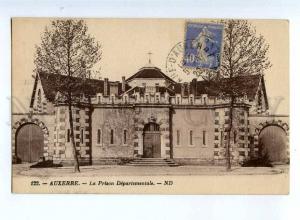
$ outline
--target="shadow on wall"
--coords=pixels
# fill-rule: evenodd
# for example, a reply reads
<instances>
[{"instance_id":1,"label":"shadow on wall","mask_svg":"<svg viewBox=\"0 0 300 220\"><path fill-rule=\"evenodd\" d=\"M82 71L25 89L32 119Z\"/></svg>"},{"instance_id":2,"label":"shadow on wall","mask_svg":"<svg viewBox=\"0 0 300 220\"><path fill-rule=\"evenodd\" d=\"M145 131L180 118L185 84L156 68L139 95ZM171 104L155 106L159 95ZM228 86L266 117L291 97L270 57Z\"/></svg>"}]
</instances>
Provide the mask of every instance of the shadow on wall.
<instances>
[{"instance_id":1,"label":"shadow on wall","mask_svg":"<svg viewBox=\"0 0 300 220\"><path fill-rule=\"evenodd\" d=\"M64 165L60 164L56 164L52 162L54 161L50 160L44 160L37 162L37 163L30 166L30 168L50 168L57 167L61 167Z\"/></svg>"}]
</instances>

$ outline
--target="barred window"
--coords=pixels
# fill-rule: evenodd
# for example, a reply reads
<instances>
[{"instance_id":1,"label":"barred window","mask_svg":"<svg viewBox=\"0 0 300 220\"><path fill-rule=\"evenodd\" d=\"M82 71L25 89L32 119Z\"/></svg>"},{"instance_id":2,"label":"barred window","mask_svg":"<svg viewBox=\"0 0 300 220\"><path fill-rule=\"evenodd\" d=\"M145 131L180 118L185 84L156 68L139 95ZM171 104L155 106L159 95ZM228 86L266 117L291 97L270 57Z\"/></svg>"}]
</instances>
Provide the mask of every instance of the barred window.
<instances>
[{"instance_id":1,"label":"barred window","mask_svg":"<svg viewBox=\"0 0 300 220\"><path fill-rule=\"evenodd\" d=\"M67 142L70 142L70 129L67 129Z\"/></svg>"},{"instance_id":2,"label":"barred window","mask_svg":"<svg viewBox=\"0 0 300 220\"><path fill-rule=\"evenodd\" d=\"M203 131L203 145L206 145L206 131Z\"/></svg>"},{"instance_id":3,"label":"barred window","mask_svg":"<svg viewBox=\"0 0 300 220\"><path fill-rule=\"evenodd\" d=\"M101 134L102 136L101 132L102 134L101 129L98 129L97 132L97 144L101 144L102 141Z\"/></svg>"},{"instance_id":4,"label":"barred window","mask_svg":"<svg viewBox=\"0 0 300 220\"><path fill-rule=\"evenodd\" d=\"M111 129L110 134L110 144L114 144L114 131L115 130Z\"/></svg>"},{"instance_id":5,"label":"barred window","mask_svg":"<svg viewBox=\"0 0 300 220\"><path fill-rule=\"evenodd\" d=\"M189 143L191 145L193 145L193 132L194 131L190 130L189 135L189 140L190 138Z\"/></svg>"},{"instance_id":6,"label":"barred window","mask_svg":"<svg viewBox=\"0 0 300 220\"><path fill-rule=\"evenodd\" d=\"M123 144L127 144L127 130L124 130L123 137Z\"/></svg>"},{"instance_id":7,"label":"barred window","mask_svg":"<svg viewBox=\"0 0 300 220\"><path fill-rule=\"evenodd\" d=\"M82 145L83 144L84 136L84 131L85 130L81 129L80 141Z\"/></svg>"},{"instance_id":8,"label":"barred window","mask_svg":"<svg viewBox=\"0 0 300 220\"><path fill-rule=\"evenodd\" d=\"M177 139L176 140L176 144L179 145L180 145L180 132L181 131L177 130L176 135Z\"/></svg>"},{"instance_id":9,"label":"barred window","mask_svg":"<svg viewBox=\"0 0 300 220\"><path fill-rule=\"evenodd\" d=\"M235 130L233 134L234 134L234 145L236 142L237 136L237 132Z\"/></svg>"}]
</instances>

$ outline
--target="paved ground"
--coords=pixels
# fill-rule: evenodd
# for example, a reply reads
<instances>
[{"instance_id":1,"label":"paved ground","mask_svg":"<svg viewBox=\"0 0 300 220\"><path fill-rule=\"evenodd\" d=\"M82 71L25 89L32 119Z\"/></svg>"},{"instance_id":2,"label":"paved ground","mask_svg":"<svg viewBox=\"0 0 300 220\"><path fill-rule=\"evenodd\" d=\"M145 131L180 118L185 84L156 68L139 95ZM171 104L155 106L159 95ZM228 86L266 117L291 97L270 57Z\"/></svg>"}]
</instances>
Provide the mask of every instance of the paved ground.
<instances>
[{"instance_id":1,"label":"paved ground","mask_svg":"<svg viewBox=\"0 0 300 220\"><path fill-rule=\"evenodd\" d=\"M272 168L266 167L260 167L256 168L252 167L233 167L231 172L227 172L224 167L220 166L190 166L168 167L144 167L122 166L111 165L101 166L83 166L80 173L74 173L72 167L48 168L29 168L30 164L18 164L13 166L13 176L24 176L31 177L29 176L40 177L79 177L81 176L86 177L109 176L159 176L161 175L166 176L171 175L169 176L196 175L216 176L223 175L268 175L289 174L289 165L278 165Z\"/></svg>"}]
</instances>

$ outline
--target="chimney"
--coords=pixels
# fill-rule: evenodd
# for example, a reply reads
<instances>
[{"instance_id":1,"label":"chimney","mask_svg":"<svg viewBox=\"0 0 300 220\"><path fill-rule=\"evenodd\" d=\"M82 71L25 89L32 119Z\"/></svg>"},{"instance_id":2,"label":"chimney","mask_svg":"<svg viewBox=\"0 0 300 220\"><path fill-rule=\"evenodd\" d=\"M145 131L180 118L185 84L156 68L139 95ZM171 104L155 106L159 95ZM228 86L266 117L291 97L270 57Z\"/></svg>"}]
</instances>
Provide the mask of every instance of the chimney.
<instances>
[{"instance_id":1,"label":"chimney","mask_svg":"<svg viewBox=\"0 0 300 220\"><path fill-rule=\"evenodd\" d=\"M184 94L185 87L183 82L181 85L181 95L183 98Z\"/></svg>"},{"instance_id":2,"label":"chimney","mask_svg":"<svg viewBox=\"0 0 300 220\"><path fill-rule=\"evenodd\" d=\"M194 78L192 81L192 94L196 95L197 89L197 78Z\"/></svg>"},{"instance_id":3,"label":"chimney","mask_svg":"<svg viewBox=\"0 0 300 220\"><path fill-rule=\"evenodd\" d=\"M122 92L125 92L125 76L122 76Z\"/></svg>"},{"instance_id":4,"label":"chimney","mask_svg":"<svg viewBox=\"0 0 300 220\"><path fill-rule=\"evenodd\" d=\"M108 96L108 78L104 78L104 96Z\"/></svg>"}]
</instances>

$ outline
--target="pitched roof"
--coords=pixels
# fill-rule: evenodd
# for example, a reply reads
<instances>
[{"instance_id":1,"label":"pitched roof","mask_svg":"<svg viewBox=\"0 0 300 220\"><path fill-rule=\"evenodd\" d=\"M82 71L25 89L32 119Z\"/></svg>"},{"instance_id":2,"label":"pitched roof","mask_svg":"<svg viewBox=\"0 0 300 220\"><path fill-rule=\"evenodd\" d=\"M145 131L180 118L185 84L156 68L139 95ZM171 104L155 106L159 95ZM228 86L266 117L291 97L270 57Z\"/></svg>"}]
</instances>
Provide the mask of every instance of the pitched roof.
<instances>
[{"instance_id":1,"label":"pitched roof","mask_svg":"<svg viewBox=\"0 0 300 220\"><path fill-rule=\"evenodd\" d=\"M86 81L84 85L82 82L83 79L74 77L69 78L68 76L57 74L49 74L44 72L40 72L39 75L46 98L50 101L54 101L56 93L59 91L67 91L68 86L71 84L73 92L78 94L83 93L93 95L97 93L103 93L104 89L104 81L102 80L90 79L86 79Z\"/></svg>"},{"instance_id":2,"label":"pitched roof","mask_svg":"<svg viewBox=\"0 0 300 220\"><path fill-rule=\"evenodd\" d=\"M192 91L195 90L195 95L198 96L202 94L207 94L213 96L215 96L222 92L228 91L229 87L240 95L246 94L249 100L253 100L256 94L262 78L260 75L248 75L246 76L241 76L233 78L229 84L229 78L224 78L216 82L202 81L193 82L187 83L176 83L173 87L175 93L180 93L186 96L188 95L188 90ZM262 79L264 93L266 94L265 90L264 81Z\"/></svg>"},{"instance_id":3,"label":"pitched roof","mask_svg":"<svg viewBox=\"0 0 300 220\"><path fill-rule=\"evenodd\" d=\"M175 83L175 81L173 80L161 71L159 68L155 67L143 67L136 73L130 77L126 80L127 82L133 80L131 79L140 78L147 79L152 78L163 79L167 79L167 80L172 82Z\"/></svg>"}]
</instances>

